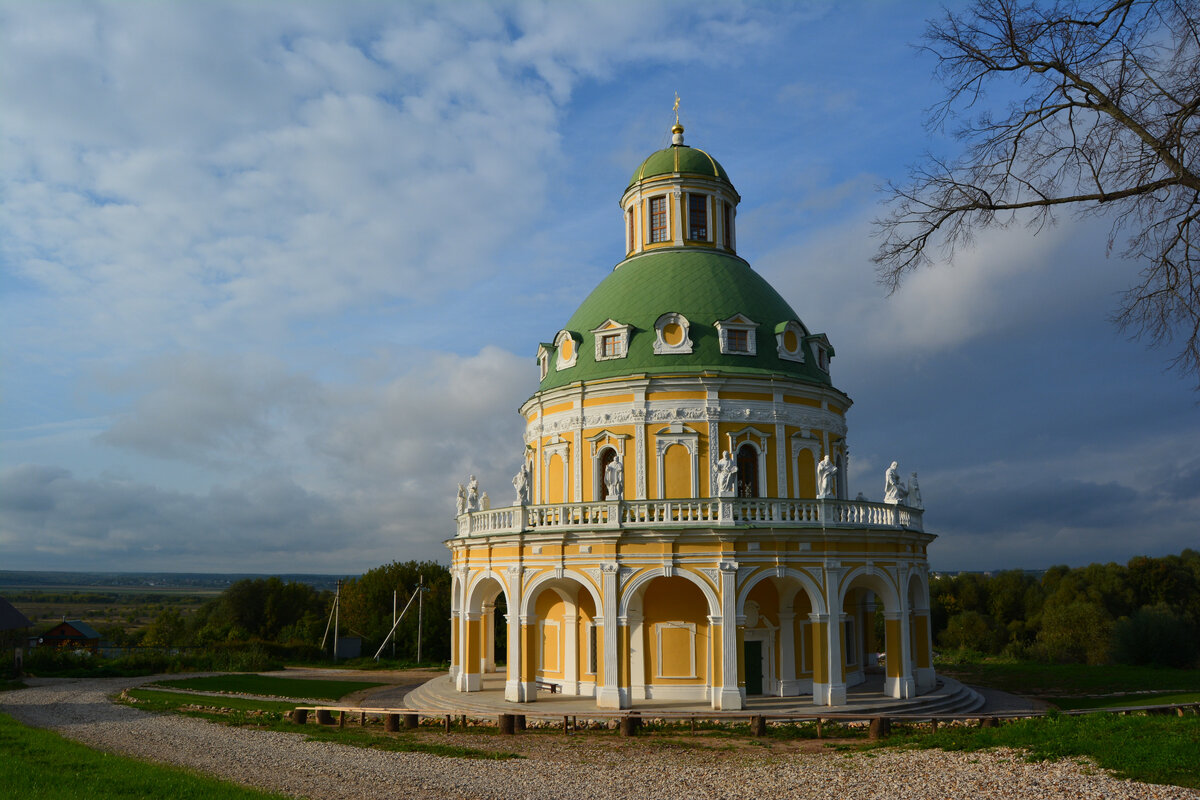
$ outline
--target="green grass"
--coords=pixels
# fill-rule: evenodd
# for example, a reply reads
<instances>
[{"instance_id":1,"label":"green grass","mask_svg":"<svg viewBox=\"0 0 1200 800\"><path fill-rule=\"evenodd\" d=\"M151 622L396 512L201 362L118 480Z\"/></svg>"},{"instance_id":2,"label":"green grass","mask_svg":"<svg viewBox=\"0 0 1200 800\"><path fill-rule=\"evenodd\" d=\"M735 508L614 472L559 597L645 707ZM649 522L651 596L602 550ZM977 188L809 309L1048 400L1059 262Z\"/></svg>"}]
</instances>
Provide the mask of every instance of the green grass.
<instances>
[{"instance_id":1,"label":"green grass","mask_svg":"<svg viewBox=\"0 0 1200 800\"><path fill-rule=\"evenodd\" d=\"M1200 788L1200 717L1094 714L1075 716L1053 714L1046 717L1007 722L996 728L941 727L936 733L900 732L874 746L895 746L965 751L1004 747L1024 749L1029 760L1040 761L1084 756L1092 759L1101 767L1112 771L1119 777L1152 783Z\"/></svg>"},{"instance_id":2,"label":"green grass","mask_svg":"<svg viewBox=\"0 0 1200 800\"><path fill-rule=\"evenodd\" d=\"M27 688L26 684L20 680L16 679L0 679L0 692Z\"/></svg>"},{"instance_id":3,"label":"green grass","mask_svg":"<svg viewBox=\"0 0 1200 800\"><path fill-rule=\"evenodd\" d=\"M980 661L940 661L935 664L937 671L955 678L967 684L990 687L1020 694L1046 697L1103 694L1118 691L1200 691L1200 670L1190 670L1124 665L1088 666L1090 665L984 660Z\"/></svg>"},{"instance_id":4,"label":"green grass","mask_svg":"<svg viewBox=\"0 0 1200 800\"><path fill-rule=\"evenodd\" d=\"M8 715L0 714L0 784L6 797L46 800L128 800L132 798L171 798L175 800L283 800L283 795L265 793L172 767L157 765L93 750L50 732L22 725Z\"/></svg>"},{"instance_id":5,"label":"green grass","mask_svg":"<svg viewBox=\"0 0 1200 800\"><path fill-rule=\"evenodd\" d=\"M1144 693L1097 697L1060 697L1054 699L1054 704L1064 710L1115 708L1177 704L1200 703L1200 692L1167 692L1165 693Z\"/></svg>"},{"instance_id":6,"label":"green grass","mask_svg":"<svg viewBox=\"0 0 1200 800\"><path fill-rule=\"evenodd\" d=\"M213 718L213 712L207 711L182 710L184 706L199 706L210 709L226 708L238 711L264 711L282 714L294 709L297 704L284 701L270 701L231 697L216 697L147 689L132 689L127 692L128 696L138 701L135 705L139 709L157 712L182 713Z\"/></svg>"},{"instance_id":7,"label":"green grass","mask_svg":"<svg viewBox=\"0 0 1200 800\"><path fill-rule=\"evenodd\" d=\"M382 685L377 683L354 681L286 678L248 674L234 674L185 679L159 681L157 685L167 687L199 691L222 692L297 698L308 698L333 701L360 690Z\"/></svg>"}]
</instances>

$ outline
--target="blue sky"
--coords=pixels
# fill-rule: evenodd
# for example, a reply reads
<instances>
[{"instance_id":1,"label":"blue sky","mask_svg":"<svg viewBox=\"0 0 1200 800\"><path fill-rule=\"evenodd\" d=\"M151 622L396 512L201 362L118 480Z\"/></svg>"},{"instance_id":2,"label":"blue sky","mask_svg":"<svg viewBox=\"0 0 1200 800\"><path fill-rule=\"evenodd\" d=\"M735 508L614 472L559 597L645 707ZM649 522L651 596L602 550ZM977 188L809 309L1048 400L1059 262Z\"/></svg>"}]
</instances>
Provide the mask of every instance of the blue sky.
<instances>
[{"instance_id":1,"label":"blue sky","mask_svg":"<svg viewBox=\"0 0 1200 800\"><path fill-rule=\"evenodd\" d=\"M1200 424L1192 384L1167 370L1168 354L1125 340L1107 321L1138 267L1106 253L1107 221L1062 215L1039 234L1019 226L986 233L948 264L918 272L890 299L875 282L871 221L884 213L878 188L927 152L954 155L954 137L923 127L923 111L939 99L929 57L914 49L934 4L895 3L114 3L0 3L0 569L359 572L392 560L445 559L456 485L470 471L503 502L522 449L517 406L536 389L534 353L623 255L619 196L641 158L668 143L675 91L689 142L717 156L740 191L739 250L836 349L834 382L850 395L851 490L878 498L887 462L920 472L934 569L1036 568L1171 553L1200 542Z\"/></svg>"}]
</instances>

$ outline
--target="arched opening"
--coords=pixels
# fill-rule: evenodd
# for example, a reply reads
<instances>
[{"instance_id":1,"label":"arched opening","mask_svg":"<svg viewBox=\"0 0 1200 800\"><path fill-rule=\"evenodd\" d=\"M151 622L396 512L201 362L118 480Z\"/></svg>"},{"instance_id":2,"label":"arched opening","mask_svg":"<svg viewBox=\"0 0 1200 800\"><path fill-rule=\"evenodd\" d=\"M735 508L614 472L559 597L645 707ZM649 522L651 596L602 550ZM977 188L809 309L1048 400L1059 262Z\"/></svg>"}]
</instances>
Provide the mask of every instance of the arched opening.
<instances>
[{"instance_id":1,"label":"arched opening","mask_svg":"<svg viewBox=\"0 0 1200 800\"><path fill-rule=\"evenodd\" d=\"M526 684L526 698L534 699L537 683L556 685L562 694L594 696L602 654L598 651L603 638L598 635L596 601L586 587L578 581L565 576L538 584L525 599L525 607L529 612L523 618L524 667L521 680Z\"/></svg>"},{"instance_id":2,"label":"arched opening","mask_svg":"<svg viewBox=\"0 0 1200 800\"><path fill-rule=\"evenodd\" d=\"M657 699L706 700L712 697L712 651L709 618L713 612L702 590L687 577L654 577L638 589L628 608L630 689L631 700Z\"/></svg>"},{"instance_id":3,"label":"arched opening","mask_svg":"<svg viewBox=\"0 0 1200 800\"><path fill-rule=\"evenodd\" d=\"M780 632L780 599L775 583L771 580L763 580L752 587L743 604L741 616L745 618L740 657L741 682L747 696L780 695L779 677L781 673L780 654L782 647Z\"/></svg>"},{"instance_id":4,"label":"arched opening","mask_svg":"<svg viewBox=\"0 0 1200 800\"><path fill-rule=\"evenodd\" d=\"M738 490L738 496L745 498L759 497L758 452L751 444L744 444L738 449L736 458Z\"/></svg>"},{"instance_id":5,"label":"arched opening","mask_svg":"<svg viewBox=\"0 0 1200 800\"><path fill-rule=\"evenodd\" d=\"M504 654L507 642L507 633L505 629L508 602L503 585L495 577L487 576L482 578L471 588L466 607L458 626L460 669L457 686L459 691L477 691L483 688L483 675L497 670L496 652ZM514 669L513 665L506 664L510 673ZM499 663L506 663L506 658Z\"/></svg>"},{"instance_id":6,"label":"arched opening","mask_svg":"<svg viewBox=\"0 0 1200 800\"><path fill-rule=\"evenodd\" d=\"M844 590L842 603L839 607L842 612L841 639L843 646L841 662L844 682L851 686L867 679L871 659L866 656L878 648L881 652L884 694L899 699L915 695L915 686L911 667L909 621L901 610L901 600L894 584L882 573L859 573ZM878 637L876 626L879 606L882 606L882 641Z\"/></svg>"}]
</instances>

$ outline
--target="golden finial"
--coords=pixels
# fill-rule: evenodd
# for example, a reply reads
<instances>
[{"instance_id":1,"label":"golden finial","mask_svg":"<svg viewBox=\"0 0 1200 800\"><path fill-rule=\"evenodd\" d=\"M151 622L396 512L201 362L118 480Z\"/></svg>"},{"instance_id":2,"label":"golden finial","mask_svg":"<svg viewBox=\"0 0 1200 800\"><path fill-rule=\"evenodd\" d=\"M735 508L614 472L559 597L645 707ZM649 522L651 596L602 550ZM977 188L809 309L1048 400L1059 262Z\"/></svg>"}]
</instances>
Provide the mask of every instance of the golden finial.
<instances>
[{"instance_id":1,"label":"golden finial","mask_svg":"<svg viewBox=\"0 0 1200 800\"><path fill-rule=\"evenodd\" d=\"M673 109L675 116L675 123L672 129L672 141L674 145L682 145L684 128L679 120L679 115L680 97L676 91Z\"/></svg>"}]
</instances>

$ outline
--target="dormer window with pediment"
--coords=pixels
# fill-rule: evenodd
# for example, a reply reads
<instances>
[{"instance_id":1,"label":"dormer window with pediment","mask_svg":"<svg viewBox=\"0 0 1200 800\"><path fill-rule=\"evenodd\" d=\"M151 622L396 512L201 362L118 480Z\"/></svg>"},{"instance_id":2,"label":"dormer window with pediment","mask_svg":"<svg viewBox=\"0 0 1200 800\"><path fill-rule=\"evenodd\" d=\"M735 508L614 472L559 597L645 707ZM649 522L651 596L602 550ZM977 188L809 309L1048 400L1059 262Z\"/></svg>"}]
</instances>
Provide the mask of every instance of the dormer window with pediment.
<instances>
[{"instance_id":1,"label":"dormer window with pediment","mask_svg":"<svg viewBox=\"0 0 1200 800\"><path fill-rule=\"evenodd\" d=\"M716 322L715 326L718 330L721 354L749 355L756 355L756 329L759 325L742 314L737 314L726 320Z\"/></svg>"},{"instance_id":2,"label":"dormer window with pediment","mask_svg":"<svg viewBox=\"0 0 1200 800\"><path fill-rule=\"evenodd\" d=\"M628 351L628 344L632 328L628 325L624 325L610 318L597 328L591 331L595 339L595 358L596 362L625 358Z\"/></svg>"},{"instance_id":3,"label":"dormer window with pediment","mask_svg":"<svg viewBox=\"0 0 1200 800\"><path fill-rule=\"evenodd\" d=\"M690 336L690 326L688 320L682 315L675 312L669 312L659 317L655 323L656 340L653 346L653 352L658 355L669 354L690 354L694 350Z\"/></svg>"},{"instance_id":4,"label":"dormer window with pediment","mask_svg":"<svg viewBox=\"0 0 1200 800\"><path fill-rule=\"evenodd\" d=\"M816 334L806 338L816 364L823 372L829 373L830 369L830 360L835 354L834 349L825 334Z\"/></svg>"},{"instance_id":5,"label":"dormer window with pediment","mask_svg":"<svg viewBox=\"0 0 1200 800\"><path fill-rule=\"evenodd\" d=\"M806 361L803 343L808 333L797 319L778 324L776 328L777 351L780 359L802 363Z\"/></svg>"},{"instance_id":6,"label":"dormer window with pediment","mask_svg":"<svg viewBox=\"0 0 1200 800\"><path fill-rule=\"evenodd\" d=\"M539 380L544 380L548 374L549 370L549 366L550 356L554 349L553 345L549 343L540 343L537 355L537 361L539 368Z\"/></svg>"},{"instance_id":7,"label":"dormer window with pediment","mask_svg":"<svg viewBox=\"0 0 1200 800\"><path fill-rule=\"evenodd\" d=\"M572 367L576 364L581 337L575 333L564 329L557 334L554 342L554 346L557 352L556 369L560 371Z\"/></svg>"}]
</instances>

